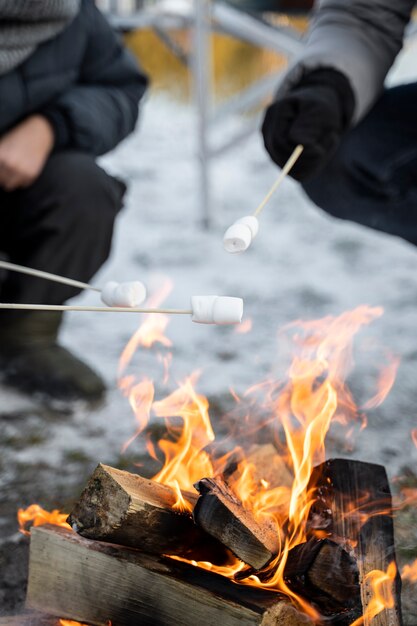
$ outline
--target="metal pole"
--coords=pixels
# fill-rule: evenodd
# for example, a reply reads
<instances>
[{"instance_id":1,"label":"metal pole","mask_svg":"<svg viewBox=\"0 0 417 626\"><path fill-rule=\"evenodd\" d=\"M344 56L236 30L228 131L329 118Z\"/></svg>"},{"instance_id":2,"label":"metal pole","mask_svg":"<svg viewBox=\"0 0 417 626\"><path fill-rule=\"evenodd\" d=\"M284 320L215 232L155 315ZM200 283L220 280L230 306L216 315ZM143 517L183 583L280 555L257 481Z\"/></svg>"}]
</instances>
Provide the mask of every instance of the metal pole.
<instances>
[{"instance_id":1,"label":"metal pole","mask_svg":"<svg viewBox=\"0 0 417 626\"><path fill-rule=\"evenodd\" d=\"M194 98L197 114L197 134L198 144L197 148L199 165L199 191L201 210L201 222L204 229L209 229L211 222L210 192L209 185L209 158L208 135L209 115L211 100L211 56L210 33L211 29L210 22L211 13L209 0L194 0L193 59L192 67L193 71Z\"/></svg>"}]
</instances>

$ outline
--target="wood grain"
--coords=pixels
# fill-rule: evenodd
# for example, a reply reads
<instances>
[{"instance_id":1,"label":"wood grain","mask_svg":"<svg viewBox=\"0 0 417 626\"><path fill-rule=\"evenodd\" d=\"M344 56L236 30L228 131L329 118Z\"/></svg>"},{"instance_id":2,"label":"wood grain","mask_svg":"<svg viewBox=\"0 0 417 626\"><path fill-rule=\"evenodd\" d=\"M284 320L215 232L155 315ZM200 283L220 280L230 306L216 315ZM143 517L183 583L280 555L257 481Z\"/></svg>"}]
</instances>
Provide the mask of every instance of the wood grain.
<instances>
[{"instance_id":1,"label":"wood grain","mask_svg":"<svg viewBox=\"0 0 417 626\"><path fill-rule=\"evenodd\" d=\"M145 554L133 549L87 539L63 528L44 526L32 528L27 606L31 609L42 609L50 614L102 626L111 620L113 626L211 626L313 626L311 621L290 606L279 594L251 587L237 585L221 576L168 558Z\"/></svg>"}]
</instances>

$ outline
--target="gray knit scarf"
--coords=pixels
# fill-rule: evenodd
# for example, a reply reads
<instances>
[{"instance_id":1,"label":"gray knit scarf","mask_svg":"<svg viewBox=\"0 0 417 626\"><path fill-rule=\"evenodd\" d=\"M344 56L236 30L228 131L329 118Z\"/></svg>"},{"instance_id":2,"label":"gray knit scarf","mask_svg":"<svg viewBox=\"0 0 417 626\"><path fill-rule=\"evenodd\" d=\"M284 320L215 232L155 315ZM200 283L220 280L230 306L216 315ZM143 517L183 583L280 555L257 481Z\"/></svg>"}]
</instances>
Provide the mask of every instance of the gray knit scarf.
<instances>
[{"instance_id":1,"label":"gray knit scarf","mask_svg":"<svg viewBox=\"0 0 417 626\"><path fill-rule=\"evenodd\" d=\"M0 0L0 75L7 73L19 65L33 53L38 45L52 38L62 31L78 12L81 0Z\"/></svg>"}]
</instances>

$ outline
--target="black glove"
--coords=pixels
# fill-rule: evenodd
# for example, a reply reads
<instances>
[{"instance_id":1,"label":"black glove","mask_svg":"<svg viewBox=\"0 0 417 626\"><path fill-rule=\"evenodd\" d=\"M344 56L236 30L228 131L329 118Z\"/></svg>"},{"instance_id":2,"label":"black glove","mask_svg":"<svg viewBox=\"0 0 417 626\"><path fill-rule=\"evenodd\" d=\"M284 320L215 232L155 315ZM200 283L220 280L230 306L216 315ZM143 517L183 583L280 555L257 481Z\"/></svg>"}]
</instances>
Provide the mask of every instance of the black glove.
<instances>
[{"instance_id":1,"label":"black glove","mask_svg":"<svg viewBox=\"0 0 417 626\"><path fill-rule=\"evenodd\" d=\"M342 73L332 69L320 69L307 74L300 82L267 109L262 128L265 146L273 161L281 167L285 164L297 144L302 144L305 149L291 171L291 176L301 181L311 177L322 168L337 146L344 132L350 124L354 109L354 96L348 80Z\"/></svg>"}]
</instances>

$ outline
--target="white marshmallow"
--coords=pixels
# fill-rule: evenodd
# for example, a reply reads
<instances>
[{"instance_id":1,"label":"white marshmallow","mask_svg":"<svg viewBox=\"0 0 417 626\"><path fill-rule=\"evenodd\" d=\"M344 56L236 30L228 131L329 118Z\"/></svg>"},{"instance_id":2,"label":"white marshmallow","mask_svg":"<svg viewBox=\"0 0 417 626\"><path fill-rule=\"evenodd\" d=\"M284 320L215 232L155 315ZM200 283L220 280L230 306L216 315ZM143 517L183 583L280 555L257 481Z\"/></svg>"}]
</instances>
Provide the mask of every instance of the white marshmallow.
<instances>
[{"instance_id":1,"label":"white marshmallow","mask_svg":"<svg viewBox=\"0 0 417 626\"><path fill-rule=\"evenodd\" d=\"M232 297L206 296L192 296L191 300L192 316L192 321L198 323L224 325L241 323L243 312L243 299Z\"/></svg>"},{"instance_id":2,"label":"white marshmallow","mask_svg":"<svg viewBox=\"0 0 417 626\"><path fill-rule=\"evenodd\" d=\"M241 298L231 297L218 297L214 303L213 310L213 319L215 324L227 325L228 324L240 324L243 316L243 301Z\"/></svg>"},{"instance_id":3,"label":"white marshmallow","mask_svg":"<svg viewBox=\"0 0 417 626\"><path fill-rule=\"evenodd\" d=\"M109 281L104 286L101 292L101 296L102 302L108 306L115 307L128 307L133 308L139 306L146 298L146 289L142 282L138 281L133 281L121 283L118 283L114 281Z\"/></svg>"},{"instance_id":4,"label":"white marshmallow","mask_svg":"<svg viewBox=\"0 0 417 626\"><path fill-rule=\"evenodd\" d=\"M236 224L243 224L250 228L252 239L256 237L259 231L259 222L256 216L252 215L249 215L237 220Z\"/></svg>"},{"instance_id":5,"label":"white marshmallow","mask_svg":"<svg viewBox=\"0 0 417 626\"><path fill-rule=\"evenodd\" d=\"M246 224L240 223L235 223L228 228L224 235L223 242L224 249L230 253L239 253L245 251L250 246L252 239L252 233L250 227Z\"/></svg>"},{"instance_id":6,"label":"white marshmallow","mask_svg":"<svg viewBox=\"0 0 417 626\"><path fill-rule=\"evenodd\" d=\"M214 304L218 297L219 296L191 296L192 321L199 323L211 324L214 323L213 318L213 310Z\"/></svg>"}]
</instances>

